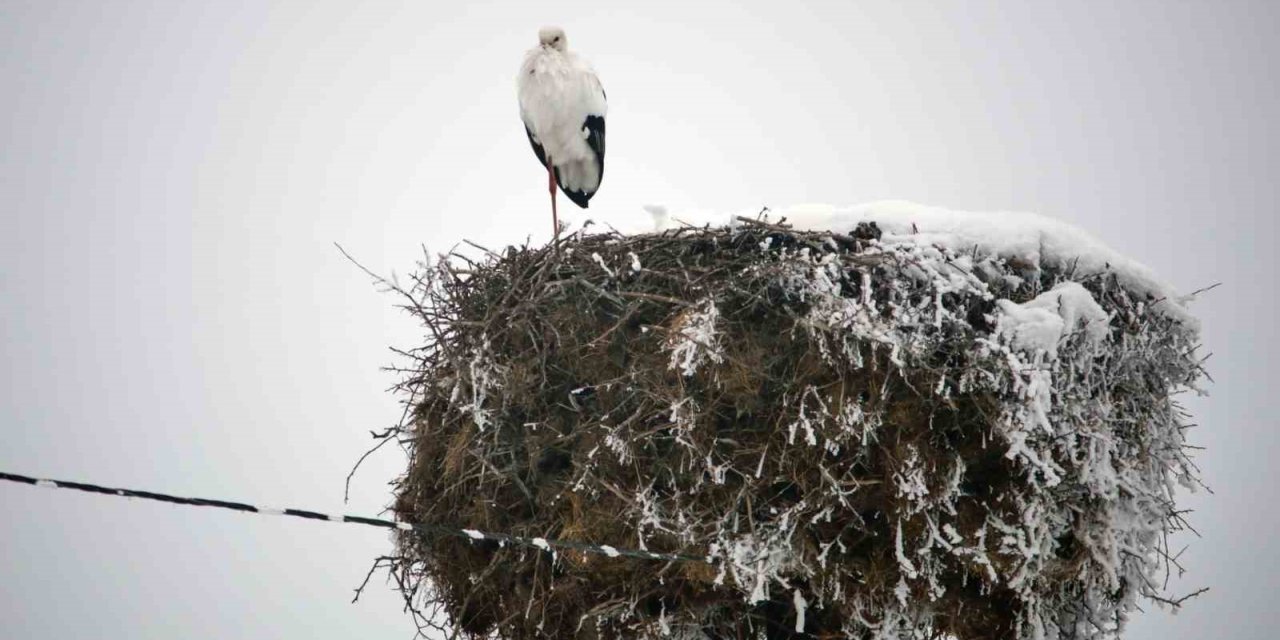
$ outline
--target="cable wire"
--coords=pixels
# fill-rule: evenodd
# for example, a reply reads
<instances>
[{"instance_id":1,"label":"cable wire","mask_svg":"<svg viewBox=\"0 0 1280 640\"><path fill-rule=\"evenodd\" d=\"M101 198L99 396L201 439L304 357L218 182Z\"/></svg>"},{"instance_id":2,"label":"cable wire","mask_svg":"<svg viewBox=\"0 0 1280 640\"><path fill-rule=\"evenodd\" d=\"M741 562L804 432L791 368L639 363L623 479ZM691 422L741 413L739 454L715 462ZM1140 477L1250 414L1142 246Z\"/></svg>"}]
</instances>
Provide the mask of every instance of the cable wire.
<instances>
[{"instance_id":1,"label":"cable wire","mask_svg":"<svg viewBox=\"0 0 1280 640\"><path fill-rule=\"evenodd\" d=\"M418 523L398 522L384 519L347 515L332 515L309 510L289 508L280 509L261 507L245 503L196 497L184 497L154 492L101 486L92 484L59 480L43 479L0 471L0 480L48 488L67 489L113 496L145 499L181 505L209 507L266 515L290 516L304 519L356 524L391 529L466 538L474 541L489 540L504 545L508 544L532 548L552 553L557 549L565 549L613 557L625 557L652 561L712 563L708 557L671 553L663 553L593 544L576 541L515 535Z\"/></svg>"}]
</instances>

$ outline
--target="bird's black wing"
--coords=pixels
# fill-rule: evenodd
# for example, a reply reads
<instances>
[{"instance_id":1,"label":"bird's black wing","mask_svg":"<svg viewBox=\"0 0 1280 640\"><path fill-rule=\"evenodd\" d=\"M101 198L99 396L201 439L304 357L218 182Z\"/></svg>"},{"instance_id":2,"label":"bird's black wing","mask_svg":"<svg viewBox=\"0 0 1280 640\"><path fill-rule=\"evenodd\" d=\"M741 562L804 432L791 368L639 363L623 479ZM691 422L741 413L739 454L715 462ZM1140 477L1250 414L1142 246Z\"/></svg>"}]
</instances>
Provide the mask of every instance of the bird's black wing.
<instances>
[{"instance_id":1,"label":"bird's black wing","mask_svg":"<svg viewBox=\"0 0 1280 640\"><path fill-rule=\"evenodd\" d=\"M527 136L541 167L545 168L547 164L545 152L541 144L537 140L527 126L525 126Z\"/></svg>"},{"instance_id":2,"label":"bird's black wing","mask_svg":"<svg viewBox=\"0 0 1280 640\"><path fill-rule=\"evenodd\" d=\"M605 153L605 120L603 116L593 115L588 115L584 122L584 128L587 132L587 143L594 153L599 176L601 182L603 178Z\"/></svg>"}]
</instances>

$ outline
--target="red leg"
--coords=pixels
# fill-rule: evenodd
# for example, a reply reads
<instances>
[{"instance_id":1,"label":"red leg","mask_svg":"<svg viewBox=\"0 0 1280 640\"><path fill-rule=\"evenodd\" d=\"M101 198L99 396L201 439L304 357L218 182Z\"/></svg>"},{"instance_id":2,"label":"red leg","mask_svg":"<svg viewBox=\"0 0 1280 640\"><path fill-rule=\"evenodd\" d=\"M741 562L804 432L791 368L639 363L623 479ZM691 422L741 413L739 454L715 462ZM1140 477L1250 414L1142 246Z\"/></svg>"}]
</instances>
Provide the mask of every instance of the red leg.
<instances>
[{"instance_id":1,"label":"red leg","mask_svg":"<svg viewBox=\"0 0 1280 640\"><path fill-rule=\"evenodd\" d=\"M551 199L553 219L553 238L558 238L559 229L558 222L558 217L556 199L557 186L554 173L553 166L549 157L547 159L548 177L549 191Z\"/></svg>"}]
</instances>

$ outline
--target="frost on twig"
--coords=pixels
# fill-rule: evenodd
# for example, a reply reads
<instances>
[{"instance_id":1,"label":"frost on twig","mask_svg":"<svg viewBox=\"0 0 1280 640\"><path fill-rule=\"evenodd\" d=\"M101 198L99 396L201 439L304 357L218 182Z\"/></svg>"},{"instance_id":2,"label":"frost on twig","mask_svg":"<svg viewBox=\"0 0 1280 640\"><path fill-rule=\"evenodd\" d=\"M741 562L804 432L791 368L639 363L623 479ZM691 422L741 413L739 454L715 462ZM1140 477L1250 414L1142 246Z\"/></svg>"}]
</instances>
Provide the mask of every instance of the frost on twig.
<instances>
[{"instance_id":1,"label":"frost on twig","mask_svg":"<svg viewBox=\"0 0 1280 640\"><path fill-rule=\"evenodd\" d=\"M668 344L671 354L669 368L680 371L684 376L692 376L704 361L717 364L723 361L723 353L716 331L716 323L720 314L713 299L708 298L699 305L678 317L671 332Z\"/></svg>"}]
</instances>

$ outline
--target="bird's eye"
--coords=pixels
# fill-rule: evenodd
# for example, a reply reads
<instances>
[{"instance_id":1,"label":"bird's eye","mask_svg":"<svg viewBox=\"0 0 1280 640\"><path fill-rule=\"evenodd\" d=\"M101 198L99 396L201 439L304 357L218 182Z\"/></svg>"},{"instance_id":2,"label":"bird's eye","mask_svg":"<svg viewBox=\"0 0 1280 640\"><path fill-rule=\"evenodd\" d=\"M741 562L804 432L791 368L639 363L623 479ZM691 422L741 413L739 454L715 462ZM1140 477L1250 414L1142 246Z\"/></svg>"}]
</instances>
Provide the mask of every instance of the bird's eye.
<instances>
[{"instance_id":1,"label":"bird's eye","mask_svg":"<svg viewBox=\"0 0 1280 640\"><path fill-rule=\"evenodd\" d=\"M553 40L553 42L558 42L561 38L558 36L556 36Z\"/></svg>"}]
</instances>

